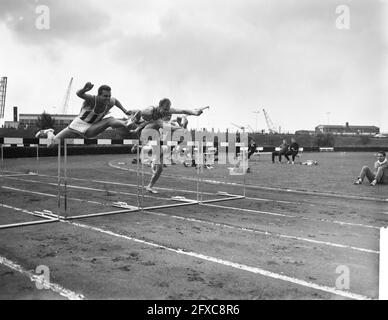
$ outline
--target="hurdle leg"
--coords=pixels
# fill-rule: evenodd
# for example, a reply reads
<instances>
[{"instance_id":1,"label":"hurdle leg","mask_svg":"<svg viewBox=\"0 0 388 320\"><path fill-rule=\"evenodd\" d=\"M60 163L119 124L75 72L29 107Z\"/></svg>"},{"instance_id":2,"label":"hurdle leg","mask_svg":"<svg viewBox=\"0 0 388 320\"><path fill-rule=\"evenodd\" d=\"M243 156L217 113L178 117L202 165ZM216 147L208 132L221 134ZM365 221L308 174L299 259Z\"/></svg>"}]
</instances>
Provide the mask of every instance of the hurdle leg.
<instances>
[{"instance_id":1,"label":"hurdle leg","mask_svg":"<svg viewBox=\"0 0 388 320\"><path fill-rule=\"evenodd\" d=\"M140 161L140 156L139 147L137 147L136 157L137 161L137 199L138 209L140 209L141 205L140 200L141 202L140 195Z\"/></svg>"},{"instance_id":2,"label":"hurdle leg","mask_svg":"<svg viewBox=\"0 0 388 320\"><path fill-rule=\"evenodd\" d=\"M203 160L204 162L203 155L203 145L202 141L198 141L198 147L196 160L197 170L197 201L200 205L202 203L203 199L202 186L203 188Z\"/></svg>"},{"instance_id":3,"label":"hurdle leg","mask_svg":"<svg viewBox=\"0 0 388 320\"><path fill-rule=\"evenodd\" d=\"M143 212L144 204L144 161L143 150L142 148L141 165L141 194L141 207L140 205L141 212Z\"/></svg>"},{"instance_id":4,"label":"hurdle leg","mask_svg":"<svg viewBox=\"0 0 388 320\"><path fill-rule=\"evenodd\" d=\"M197 177L197 193L196 191L197 196L197 200L198 204L200 202L199 191L200 178L199 165L199 154L198 156L199 151L199 147L197 148L197 152L195 152L196 150L195 144L194 146L194 151L195 155L194 157L196 165Z\"/></svg>"},{"instance_id":5,"label":"hurdle leg","mask_svg":"<svg viewBox=\"0 0 388 320\"><path fill-rule=\"evenodd\" d=\"M4 146L5 145L1 144L1 174L3 175L5 174L4 163Z\"/></svg>"},{"instance_id":6,"label":"hurdle leg","mask_svg":"<svg viewBox=\"0 0 388 320\"><path fill-rule=\"evenodd\" d=\"M57 184L58 182L57 189L57 212L58 216L60 216L61 202L61 198L60 200L61 194L61 156L61 144L59 141L58 146L58 177Z\"/></svg>"},{"instance_id":7,"label":"hurdle leg","mask_svg":"<svg viewBox=\"0 0 388 320\"><path fill-rule=\"evenodd\" d=\"M246 193L246 177L247 173L246 175L246 169L245 172L243 176L243 195L245 199ZM247 167L248 169L249 167L249 162Z\"/></svg>"},{"instance_id":8,"label":"hurdle leg","mask_svg":"<svg viewBox=\"0 0 388 320\"><path fill-rule=\"evenodd\" d=\"M202 164L200 168L200 204L204 203L203 202L203 184L204 178L203 180L204 165Z\"/></svg>"},{"instance_id":9,"label":"hurdle leg","mask_svg":"<svg viewBox=\"0 0 388 320\"><path fill-rule=\"evenodd\" d=\"M36 147L36 174L39 174L40 166L39 150L39 144L37 144Z\"/></svg>"},{"instance_id":10,"label":"hurdle leg","mask_svg":"<svg viewBox=\"0 0 388 320\"><path fill-rule=\"evenodd\" d=\"M244 146L243 157L243 162L244 164L246 160L247 165L247 169L244 168L245 170L243 177L243 195L245 199L246 193L246 179L247 171L249 167L248 150L247 148L246 150Z\"/></svg>"}]
</instances>

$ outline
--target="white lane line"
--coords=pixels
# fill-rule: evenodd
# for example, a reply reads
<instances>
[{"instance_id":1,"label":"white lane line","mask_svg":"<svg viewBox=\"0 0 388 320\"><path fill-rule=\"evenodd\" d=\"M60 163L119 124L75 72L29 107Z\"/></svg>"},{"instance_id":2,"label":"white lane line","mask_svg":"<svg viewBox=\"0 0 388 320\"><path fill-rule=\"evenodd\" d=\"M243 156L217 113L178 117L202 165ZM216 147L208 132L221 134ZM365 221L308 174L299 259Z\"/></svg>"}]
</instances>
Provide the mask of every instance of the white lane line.
<instances>
[{"instance_id":1,"label":"white lane line","mask_svg":"<svg viewBox=\"0 0 388 320\"><path fill-rule=\"evenodd\" d=\"M321 218L316 219L299 216L287 215L262 211L261 211L250 209L241 208L226 206L210 204L202 204L209 207L213 207L238 211L257 213L261 214L274 215L282 216L288 218L293 218L301 220L310 221L321 222L337 224L342 225L352 226L380 230L380 227L369 225L368 225L346 222L334 220L330 220Z\"/></svg>"},{"instance_id":2,"label":"white lane line","mask_svg":"<svg viewBox=\"0 0 388 320\"><path fill-rule=\"evenodd\" d=\"M137 193L133 193L103 189L79 186L71 185L68 184L67 187L70 188L93 191L102 192L106 192L118 194L123 195L137 196L138 194ZM30 180L13 178L12 180L22 181L24 182L37 183L47 185L57 186L59 184L55 183L45 182L34 180ZM144 195L145 198L151 198L161 200L169 200L171 199L159 197L154 196ZM76 180L83 180L85 179L69 178L67 179L71 180L69 179ZM90 201L87 202L99 204L97 203L99 202ZM84 180L87 181L92 182L96 182L98 181L88 180ZM82 201L86 201L87 200L77 199ZM9 188L11 187L6 187Z\"/></svg>"},{"instance_id":3,"label":"white lane line","mask_svg":"<svg viewBox=\"0 0 388 320\"><path fill-rule=\"evenodd\" d=\"M300 217L292 215L289 215L278 213L264 211L249 209L235 207L218 205L210 204L201 204L210 207L212 207L224 209L234 210L253 213L257 213L261 214L277 216L289 218L297 218L299 219Z\"/></svg>"},{"instance_id":4,"label":"white lane line","mask_svg":"<svg viewBox=\"0 0 388 320\"><path fill-rule=\"evenodd\" d=\"M247 196L246 199L249 200L261 202L270 202L287 204L294 205L303 205L316 206L320 206L319 204L315 204L307 201L302 202L300 201L290 201L271 199L266 198L250 197ZM79 178L69 177L67 178L70 180L99 183L104 184L108 184L121 186L134 187L138 187L136 184L124 183L110 181L98 180L91 180ZM156 187L157 190L168 191L174 192L178 190L172 188ZM189 193L197 194L197 191L191 190L179 190L184 192ZM330 205L325 205L326 207L337 208L341 208L340 206ZM217 195L214 193L206 192L202 192L202 194L207 195ZM52 178L57 178L56 176L42 175L41 173L40 177L41 176ZM24 180L27 182L33 182L32 180ZM33 181L38 182L40 181ZM176 178L177 177L171 177ZM52 184L55 185L57 184ZM158 198L161 199L163 198Z\"/></svg>"},{"instance_id":5,"label":"white lane line","mask_svg":"<svg viewBox=\"0 0 388 320\"><path fill-rule=\"evenodd\" d=\"M183 249L176 249L172 248L152 242L143 240L120 234L107 230L75 222L72 222L60 219L59 221L65 223L89 230L98 232L120 238L160 248L173 252L193 257L238 269L261 275L267 277L292 283L309 288L341 296L352 299L361 300L369 300L373 298L362 295L346 291L343 291L336 288L317 284L281 274L274 273L257 267L253 267L229 261L193 252L187 251Z\"/></svg>"},{"instance_id":6,"label":"white lane line","mask_svg":"<svg viewBox=\"0 0 388 320\"><path fill-rule=\"evenodd\" d=\"M43 196L56 198L59 195L50 194L46 193L36 192L28 190L15 188L11 187L3 186L1 186L1 188L10 190L34 194ZM72 200L80 202L85 202L93 204L99 204L103 205L103 204L98 202L86 200L75 198L68 198L68 200Z\"/></svg>"},{"instance_id":7,"label":"white lane line","mask_svg":"<svg viewBox=\"0 0 388 320\"><path fill-rule=\"evenodd\" d=\"M86 229L98 232L120 238L155 247L167 250L171 252L188 256L234 268L271 278L288 282L312 289L313 289L356 300L371 300L372 298L362 295L346 291L343 291L336 288L317 284L281 274L279 274L256 267L249 266L217 258L194 252L183 250L185 249L176 249L172 248L152 242L138 239L99 228L74 222L69 223L71 224Z\"/></svg>"},{"instance_id":8,"label":"white lane line","mask_svg":"<svg viewBox=\"0 0 388 320\"><path fill-rule=\"evenodd\" d=\"M91 180L84 179L80 178L68 178L69 180L82 181L92 182L104 184L118 185L120 186L139 187L134 184L114 182L109 181ZM247 200L261 201L266 202L272 202L290 204L299 204L301 203L294 202L266 199L262 198L258 198L246 197ZM57 186L57 183L44 182L35 180L19 179L11 179L14 180L33 183L47 184L50 185ZM83 189L92 191L105 192L107 191L105 190L95 188L83 187L79 186L67 185L67 187ZM110 192L118 194L126 195L137 196L137 194L125 192L116 191L112 191L108 190ZM144 195L145 198L151 198L161 200L166 200L166 198L158 197L154 196ZM159 187L155 189L176 192L177 190L170 188L159 188ZM278 213L267 213L273 215L289 217L294 217L292 216L286 215ZM181 190L182 192L197 194L197 191L187 190ZM208 195L216 195L215 193L211 193L203 192L203 194ZM40 175L47 177L52 177L54 176Z\"/></svg>"},{"instance_id":9,"label":"white lane line","mask_svg":"<svg viewBox=\"0 0 388 320\"><path fill-rule=\"evenodd\" d=\"M237 230L244 231L252 232L269 236L284 238L308 242L323 245L353 250L370 253L374 253L379 254L379 251L352 246L335 243L316 240L300 237L286 235L264 231L229 225L192 218L188 218L180 216L166 214L162 213L158 213L154 211L144 211L155 215L175 218L176 219L205 224L235 229ZM225 207L225 209L242 210L257 213L255 212L266 213L258 211L246 209L233 208ZM35 192L13 188L9 188L15 191L31 193L35 193ZM48 196L56 196L54 195L40 193L41 195ZM24 212L28 213L28 210L18 209L19 211L21 210ZM12 208L14 207L2 205L8 208ZM214 206L213 204L208 206ZM102 203L97 203L102 205ZM14 208L15 210L18 208Z\"/></svg>"},{"instance_id":10,"label":"white lane line","mask_svg":"<svg viewBox=\"0 0 388 320\"><path fill-rule=\"evenodd\" d=\"M308 242L316 244L354 250L367 253L379 254L381 252L374 250L368 249L347 245L340 244L336 243L317 240L306 238L294 236L287 235L265 231L242 227L226 224L214 222L192 218L188 218L180 216L166 214L158 212L152 211L143 211L148 213L160 216L174 218L180 220L210 225L214 226L227 228L235 230L250 232L272 237L276 237L289 239L301 241Z\"/></svg>"},{"instance_id":11,"label":"white lane line","mask_svg":"<svg viewBox=\"0 0 388 320\"><path fill-rule=\"evenodd\" d=\"M18 272L25 276L29 277L31 281L39 284L45 288L50 290L70 300L83 300L86 298L81 294L79 294L65 288L64 288L58 284L52 282L48 282L41 276L37 275L32 272L25 269L21 266L4 257L0 256L0 264L1 264Z\"/></svg>"},{"instance_id":12,"label":"white lane line","mask_svg":"<svg viewBox=\"0 0 388 320\"><path fill-rule=\"evenodd\" d=\"M0 175L0 179L2 177L10 177L25 176L30 176L30 174L10 174L6 175Z\"/></svg>"},{"instance_id":13,"label":"white lane line","mask_svg":"<svg viewBox=\"0 0 388 320\"><path fill-rule=\"evenodd\" d=\"M388 199L368 197L362 197L354 195L341 194L327 193L322 192L308 191L270 187L254 185L247 184L245 188L267 190L274 191L278 191L288 193L304 194L316 196L321 196L337 198L357 200L373 201L382 202L388 202ZM203 179L203 181L211 184L220 185L220 184L234 186L243 187L244 185L240 183L231 182L214 180ZM108 163L109 166L116 169L137 173L137 170L129 168L123 168L112 163L118 160L114 160ZM179 179L197 182L197 178L181 176ZM102 183L112 183L114 182L102 181L98 181L83 179L79 179L79 180L99 182ZM164 174L164 178L165 177L176 179L176 176ZM280 200L266 199L266 201L285 202ZM39 176L49 177L53 177L58 178L55 176L45 175L40 173ZM294 204L298 204L301 202L291 202L289 201L284 203ZM259 198L250 198L251 200L256 199L256 201L263 201ZM185 191L188 192L197 192L195 191ZM156 188L162 190L164 188ZM130 183L126 185L131 186ZM145 174L149 174L146 171ZM71 179L76 179L74 178L68 178Z\"/></svg>"},{"instance_id":14,"label":"white lane line","mask_svg":"<svg viewBox=\"0 0 388 320\"><path fill-rule=\"evenodd\" d=\"M17 208L3 204L0 204L0 208L1 207L9 209L12 209L16 211L22 212L27 214L42 218L42 217L47 219L50 220L57 220L52 217L47 216L43 214L33 213L24 209Z\"/></svg>"},{"instance_id":15,"label":"white lane line","mask_svg":"<svg viewBox=\"0 0 388 320\"><path fill-rule=\"evenodd\" d=\"M288 215L279 213L263 211L241 208L226 206L210 204L201 204L204 206L210 207L214 207L231 210L261 214L276 216L287 218L297 219L309 221L337 224L344 226L350 226L380 230L380 227L369 225L360 224L340 221L334 220L335 221L321 218L316 219L300 216ZM69 185L66 186L70 188L81 189L100 192L108 192L104 189L101 189L85 187ZM117 194L137 196L137 194L123 192L113 191L108 191ZM34 193L31 191L8 187L1 187L4 188L9 188L15 191L28 192ZM144 196L147 197L162 200L170 200L165 198L150 196ZM94 201L89 201L78 199L78 201L82 201L97 204L102 204ZM51 183L47 183L51 185L55 185L57 184Z\"/></svg>"},{"instance_id":16,"label":"white lane line","mask_svg":"<svg viewBox=\"0 0 388 320\"><path fill-rule=\"evenodd\" d=\"M317 204L313 204L309 202L305 202L289 201L270 199L264 198L250 197L246 197L247 200L262 202L270 202L288 204L295 205L299 205L320 206ZM68 180L82 181L87 182L92 182L96 183L116 185L121 186L134 187L138 187L136 184L124 183L109 181L84 179L80 178L68 177ZM45 184L57 185L57 183L49 183L40 181L14 178L14 179L11 178L9 179L21 181ZM156 189L159 190L175 192L178 190L170 188L157 187ZM197 191L189 190L179 190L184 192L189 193L197 194ZM54 176L40 174L39 176L53 178L58 178ZM144 197L159 199L164 200L164 198L148 196L146 194ZM207 195L217 195L214 193L206 192L202 192L202 194ZM116 192L120 194L133 195L132 193ZM338 208L340 206L327 205L327 207ZM99 189L95 191L100 191Z\"/></svg>"},{"instance_id":17,"label":"white lane line","mask_svg":"<svg viewBox=\"0 0 388 320\"><path fill-rule=\"evenodd\" d=\"M312 195L329 197L349 199L358 200L375 201L382 202L388 202L388 199L368 197L362 197L354 195L346 194L331 193L315 191L307 191L292 189L288 189L273 187L269 187L256 185L246 184L246 188L267 190L274 191L278 191L287 193L291 193ZM219 185L221 184L234 186L243 187L244 185L240 183L217 180L204 179L203 181L209 183ZM123 168L112 163L118 160L112 160L108 165L114 168L127 171L136 172L136 170L129 168ZM180 179L192 181L197 181L196 178L181 176ZM176 176L170 175L165 173L163 177L176 178Z\"/></svg>"},{"instance_id":18,"label":"white lane line","mask_svg":"<svg viewBox=\"0 0 388 320\"><path fill-rule=\"evenodd\" d=\"M375 229L380 230L381 228L382 227L378 227L370 225L361 224L345 222L341 221L333 220L334 221L329 221L331 222L335 224L346 225L360 227ZM311 219L305 218L302 219L310 220ZM322 221L327 221L325 220L327 219L322 219ZM327 220L328 221L330 220Z\"/></svg>"}]
</instances>

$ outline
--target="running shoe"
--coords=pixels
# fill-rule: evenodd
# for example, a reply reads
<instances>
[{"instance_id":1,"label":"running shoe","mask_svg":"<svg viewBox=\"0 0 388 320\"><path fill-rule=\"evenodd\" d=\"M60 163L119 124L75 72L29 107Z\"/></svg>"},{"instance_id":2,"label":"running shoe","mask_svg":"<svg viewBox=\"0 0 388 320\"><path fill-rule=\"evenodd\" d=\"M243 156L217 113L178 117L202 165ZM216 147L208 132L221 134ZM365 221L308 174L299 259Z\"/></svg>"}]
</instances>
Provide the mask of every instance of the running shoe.
<instances>
[{"instance_id":1,"label":"running shoe","mask_svg":"<svg viewBox=\"0 0 388 320\"><path fill-rule=\"evenodd\" d=\"M144 189L147 189L145 190L151 193L156 194L159 192L157 191L153 188L148 186Z\"/></svg>"}]
</instances>

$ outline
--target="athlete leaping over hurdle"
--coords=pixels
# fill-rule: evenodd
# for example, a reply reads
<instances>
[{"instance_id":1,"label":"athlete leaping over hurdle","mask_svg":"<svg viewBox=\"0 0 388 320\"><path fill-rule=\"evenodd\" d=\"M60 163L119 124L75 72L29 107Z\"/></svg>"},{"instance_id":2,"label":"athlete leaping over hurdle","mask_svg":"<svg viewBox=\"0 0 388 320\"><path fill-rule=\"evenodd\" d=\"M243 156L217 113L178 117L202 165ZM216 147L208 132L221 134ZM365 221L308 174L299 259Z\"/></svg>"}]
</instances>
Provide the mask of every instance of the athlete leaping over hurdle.
<instances>
[{"instance_id":1,"label":"athlete leaping over hurdle","mask_svg":"<svg viewBox=\"0 0 388 320\"><path fill-rule=\"evenodd\" d=\"M205 109L209 109L210 107L206 107L193 110L185 109L171 108L171 101L166 98L160 101L158 106L152 106L143 110L136 112L133 117L133 121L137 125L136 129L130 131L138 134L144 129L151 129L158 130L162 128L169 129L169 128L173 131L183 128L187 128L188 120L187 122L187 117L183 116L171 121L171 116L174 114L191 115L198 116L202 114Z\"/></svg>"},{"instance_id":2,"label":"athlete leaping over hurdle","mask_svg":"<svg viewBox=\"0 0 388 320\"><path fill-rule=\"evenodd\" d=\"M104 131L108 128L127 128L131 125L131 120L120 120L113 117L104 118L115 105L127 115L133 114L133 111L126 110L117 99L111 97L111 88L106 85L99 87L97 96L86 94L95 86L88 81L83 88L77 91L77 96L84 100L80 113L70 124L67 128L64 129L55 136L47 137L49 141L48 146L58 143L62 139L79 137L86 138L93 138ZM36 137L40 137L47 133L42 130L37 133Z\"/></svg>"},{"instance_id":3,"label":"athlete leaping over hurdle","mask_svg":"<svg viewBox=\"0 0 388 320\"><path fill-rule=\"evenodd\" d=\"M202 108L194 110L171 108L171 101L165 98L160 101L158 107L150 107L141 111L138 111L133 118L133 121L138 125L136 129L131 131L139 134L144 129L153 129L158 131L161 129L174 131L180 129L186 129L188 123L187 118L183 116L171 121L172 114L192 115L197 116L201 115L205 109L208 109L209 107ZM159 178L163 170L163 150L161 146L160 153L160 158L158 163L152 163L152 176L146 190L152 193L158 193L153 187Z\"/></svg>"}]
</instances>

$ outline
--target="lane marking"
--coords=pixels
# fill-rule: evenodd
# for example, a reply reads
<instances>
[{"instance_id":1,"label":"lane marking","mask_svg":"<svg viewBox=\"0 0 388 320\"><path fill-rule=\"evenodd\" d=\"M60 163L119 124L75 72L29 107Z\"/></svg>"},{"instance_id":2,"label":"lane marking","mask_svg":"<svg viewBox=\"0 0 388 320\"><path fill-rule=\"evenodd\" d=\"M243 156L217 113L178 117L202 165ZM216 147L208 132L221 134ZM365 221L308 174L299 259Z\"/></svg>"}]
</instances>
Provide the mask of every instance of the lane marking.
<instances>
[{"instance_id":1,"label":"lane marking","mask_svg":"<svg viewBox=\"0 0 388 320\"><path fill-rule=\"evenodd\" d=\"M282 216L288 218L301 219L299 220L311 221L320 222L331 223L335 224L352 226L366 228L375 229L380 230L380 227L355 223L339 221L335 220L330 220L322 218L312 219L314 218L308 218L303 216L287 215L268 212L255 210L251 209L240 208L227 206L218 205L210 204L203 204L210 207L213 207L234 210L239 211L257 213L271 215L275 215Z\"/></svg>"},{"instance_id":2,"label":"lane marking","mask_svg":"<svg viewBox=\"0 0 388 320\"><path fill-rule=\"evenodd\" d=\"M287 218L304 220L309 221L329 223L336 224L344 226L350 226L380 230L380 227L369 225L359 224L355 223L332 220L321 218L314 219L301 216L289 215L279 213L249 209L218 205L212 204L201 204L204 206L238 211L255 213L276 216ZM105 189L101 189L85 187L71 185L67 185L67 187L71 188L87 190L101 192L108 192ZM108 191L117 194L137 196L137 194L123 192L113 191ZM32 191L8 187L1 187L6 188L16 191L26 192L33 193ZM165 198L150 196L144 196L147 197L160 200L171 200ZM79 199L78 201L88 202L96 204L101 204L101 203ZM57 184L51 183L47 183L50 185L55 185ZM54 194L49 196L54 197ZM41 194L44 195L49 195L47 194Z\"/></svg>"},{"instance_id":3,"label":"lane marking","mask_svg":"<svg viewBox=\"0 0 388 320\"><path fill-rule=\"evenodd\" d=\"M312 289L313 289L356 300L371 300L372 298L363 295L337 289L337 288L321 285L281 274L279 274L256 267L250 266L221 259L182 249L175 249L149 241L143 240L120 234L107 230L75 222L72 222L60 219L59 221L65 223L89 230L128 240L158 248L164 249L174 253L181 254L207 261L212 262L226 266L271 278L288 282Z\"/></svg>"},{"instance_id":4,"label":"lane marking","mask_svg":"<svg viewBox=\"0 0 388 320\"><path fill-rule=\"evenodd\" d=\"M115 182L95 180L90 180L78 178L69 178L69 179L78 181L82 181L99 183L117 185L135 187L139 186L132 184ZM251 200L262 201L262 200L281 203L298 204L302 204L299 202L286 202L278 200L265 199L259 198L246 197L247 200ZM15 180L27 182L32 182L36 183L47 184L55 186L58 184L56 183L51 183L33 180L22 179L18 178L10 178L11 180ZM87 190L103 192L107 190L103 189L105 190L100 189L84 187L77 187L78 188L83 188ZM123 192L117 191L110 191L118 194L129 195L133 195L137 196L137 194ZM144 195L144 197L152 198L162 200L166 200L165 198L152 196ZM310 219L313 221L332 222L331 220L323 219ZM175 189L167 188L156 188L160 190L175 191ZM188 193L197 193L196 191L186 190L181 190ZM46 177L55 178L54 176L41 175ZM202 193L209 195L216 195L213 193ZM270 213L276 215L283 215L280 213ZM344 225L348 223L335 222ZM361 226L358 224L353 224L356 226ZM368 227L377 228L372 226L366 226ZM282 214L285 216L289 216L289 215ZM351 222L347 224L352 225ZM237 209L243 209L242 207ZM308 204L313 206L313 204ZM244 210L249 210L248 208ZM308 220L308 218L303 218Z\"/></svg>"},{"instance_id":5,"label":"lane marking","mask_svg":"<svg viewBox=\"0 0 388 320\"><path fill-rule=\"evenodd\" d=\"M370 249L361 248L353 246L340 244L336 243L317 240L310 239L306 238L287 235L280 234L267 231L261 231L259 230L225 224L214 222L204 220L173 215L156 212L154 211L147 210L143 212L147 212L158 216L171 217L176 219L199 223L206 224L223 227L234 229L242 231L252 232L269 236L284 238L308 242L318 244L341 248L354 250L362 252L379 254L379 251L377 251ZM25 213L29 213L27 210L15 208L10 206L0 204L0 206L25 212ZM15 191L24 192L28 193L31 191L13 188L9 188ZM249 212L255 212L257 211L246 209L230 208L236 210L249 210ZM41 194L43 195L54 196L49 194ZM214 206L213 204L208 206ZM229 207L225 207L225 208L229 209ZM103 205L102 203L99 204Z\"/></svg>"},{"instance_id":6,"label":"lane marking","mask_svg":"<svg viewBox=\"0 0 388 320\"><path fill-rule=\"evenodd\" d=\"M279 191L287 193L307 194L310 195L330 197L339 198L360 200L384 202L388 202L388 199L368 197L362 197L354 195L346 194L342 194L328 193L316 191L308 191L270 187L256 185L246 184L246 188L260 189L264 190ZM235 186L243 187L243 184L234 182L223 181L207 179L202 180L207 183L216 184L221 184ZM122 168L112 163L118 160L112 160L108 165L114 168L127 171L136 172L138 171L130 168ZM184 180L197 181L196 178L181 176L179 178ZM162 176L171 178L175 178L177 177L172 175L166 174Z\"/></svg>"},{"instance_id":7,"label":"lane marking","mask_svg":"<svg viewBox=\"0 0 388 320\"><path fill-rule=\"evenodd\" d=\"M260 234L267 236L277 237L308 242L323 245L341 248L354 250L367 253L379 254L381 252L374 250L368 249L347 245L340 244L331 242L322 241L306 238L300 237L281 234L267 231L263 231L244 227L235 226L233 225L214 222L192 218L188 218L180 216L166 214L158 212L152 211L145 211L145 212L160 216L175 218L175 219L182 220L215 226L228 228L231 229L250 232Z\"/></svg>"},{"instance_id":8,"label":"lane marking","mask_svg":"<svg viewBox=\"0 0 388 320\"><path fill-rule=\"evenodd\" d=\"M179 254L181 254L192 257L226 266L271 278L299 285L305 287L352 299L361 300L371 300L372 298L363 295L337 289L337 288L317 284L281 274L276 273L262 269L258 267L254 267L226 260L217 258L194 252L183 250L185 249L176 249L172 248L152 242L138 239L128 236L120 234L107 230L78 223L70 222L75 226L120 238L155 247Z\"/></svg>"},{"instance_id":9,"label":"lane marking","mask_svg":"<svg viewBox=\"0 0 388 320\"><path fill-rule=\"evenodd\" d=\"M46 289L48 289L70 300L83 300L86 298L82 294L76 293L63 287L56 283L50 282L45 281L43 277L37 275L32 272L25 269L21 266L4 257L0 256L0 264L1 264L16 271L29 278L33 282L39 283Z\"/></svg>"},{"instance_id":10,"label":"lane marking","mask_svg":"<svg viewBox=\"0 0 388 320\"><path fill-rule=\"evenodd\" d=\"M56 220L52 218L54 217L50 217L43 214L33 213L27 210L23 209L17 208L3 204L1 202L0 206L8 209L12 209L16 211L17 211L31 215L42 218L42 217L47 219L50 220Z\"/></svg>"},{"instance_id":11,"label":"lane marking","mask_svg":"<svg viewBox=\"0 0 388 320\"><path fill-rule=\"evenodd\" d=\"M0 179L2 177L10 177L25 176L30 176L30 174L10 174L6 175L0 175Z\"/></svg>"},{"instance_id":12,"label":"lane marking","mask_svg":"<svg viewBox=\"0 0 388 320\"><path fill-rule=\"evenodd\" d=\"M38 195L49 197L57 198L59 196L57 195L51 194L38 192L22 189L15 188L6 186L1 186L1 188L10 190L15 191L23 192ZM94 201L92 201L75 198L68 198L68 200L72 200L80 202L85 202L93 204L99 204L103 205L104 204ZM63 198L63 196L60 197Z\"/></svg>"},{"instance_id":13,"label":"lane marking","mask_svg":"<svg viewBox=\"0 0 388 320\"><path fill-rule=\"evenodd\" d=\"M247 200L250 200L262 202L269 202L289 204L298 205L321 206L329 207L334 208L341 208L343 207L332 205L327 205L315 204L308 201L301 202L299 201L289 201L272 199L264 198L250 197L246 197ZM67 178L70 180L99 183L104 184L109 184L122 186L135 187L139 187L135 184L125 183L100 180L92 180L79 178L69 177ZM159 187L156 187L156 189L161 190L174 192L178 191L176 189ZM25 181L26 182L44 183L46 182L39 181L19 179L14 178L13 180ZM190 190L180 190L184 192L196 194L198 191ZM57 176L53 176L40 174L39 176L53 178L57 178ZM208 195L216 195L216 193L202 192L203 194ZM57 185L57 183L51 183L51 185ZM131 193L122 193L126 194L133 195ZM165 199L160 197L157 199ZM144 195L148 198L149 196Z\"/></svg>"}]
</instances>

